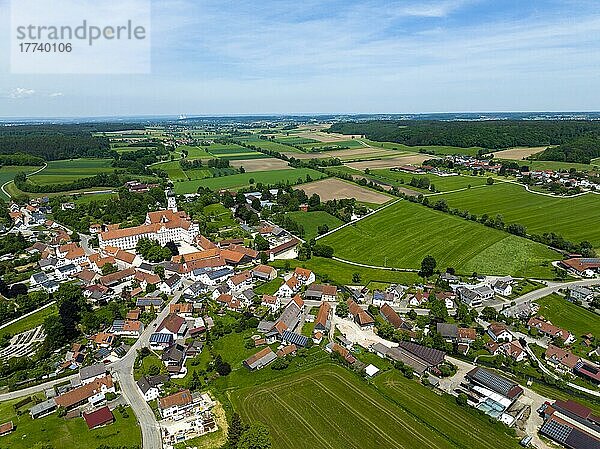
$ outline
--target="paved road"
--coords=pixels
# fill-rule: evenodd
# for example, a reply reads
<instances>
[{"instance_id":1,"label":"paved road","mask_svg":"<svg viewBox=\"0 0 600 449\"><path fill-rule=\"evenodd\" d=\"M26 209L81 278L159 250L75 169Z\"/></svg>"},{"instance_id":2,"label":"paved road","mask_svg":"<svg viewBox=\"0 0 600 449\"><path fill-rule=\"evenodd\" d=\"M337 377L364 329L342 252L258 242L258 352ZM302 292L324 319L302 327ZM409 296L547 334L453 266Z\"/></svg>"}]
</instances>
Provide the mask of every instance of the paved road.
<instances>
[{"instance_id":1,"label":"paved road","mask_svg":"<svg viewBox=\"0 0 600 449\"><path fill-rule=\"evenodd\" d=\"M570 286L585 286L600 285L600 279L597 278L591 279L560 283L551 283L546 287L533 291L519 297L512 301L516 306L527 302L533 302L544 297L557 292L561 289L564 289ZM493 306L497 310L501 310L507 303L501 303Z\"/></svg>"},{"instance_id":2,"label":"paved road","mask_svg":"<svg viewBox=\"0 0 600 449\"><path fill-rule=\"evenodd\" d=\"M149 324L140 337L123 358L107 365L113 376L119 381L121 392L132 408L142 431L143 449L162 449L162 441L159 427L153 412L142 396L138 389L133 377L133 367L137 354L137 350L149 345L149 339L156 327L169 313L169 305L178 301L182 294L182 291L176 293L174 297L157 316L155 320ZM79 374L74 374L69 376L51 380L42 384L11 392L0 394L0 401L10 400L40 392L59 384L76 378Z\"/></svg>"},{"instance_id":3,"label":"paved road","mask_svg":"<svg viewBox=\"0 0 600 449\"><path fill-rule=\"evenodd\" d=\"M532 359L536 360L541 370L555 379L559 380L561 378L546 367L543 362L538 359L533 351L527 346L524 348ZM596 397L600 397L600 392L596 390L592 390L576 384L575 383L567 382L568 386L575 389L594 396Z\"/></svg>"}]
</instances>

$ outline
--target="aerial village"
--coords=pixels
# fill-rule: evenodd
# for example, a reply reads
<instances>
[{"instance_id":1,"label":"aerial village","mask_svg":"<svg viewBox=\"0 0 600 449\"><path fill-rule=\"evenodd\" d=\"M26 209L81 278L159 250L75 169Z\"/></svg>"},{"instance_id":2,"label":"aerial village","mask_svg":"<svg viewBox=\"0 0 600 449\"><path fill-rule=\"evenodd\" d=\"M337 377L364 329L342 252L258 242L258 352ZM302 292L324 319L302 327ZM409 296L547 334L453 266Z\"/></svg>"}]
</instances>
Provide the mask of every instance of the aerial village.
<instances>
[{"instance_id":1,"label":"aerial village","mask_svg":"<svg viewBox=\"0 0 600 449\"><path fill-rule=\"evenodd\" d=\"M222 323L228 320L252 333L240 349L252 352L235 367L219 356L210 363L220 377L242 369L250 375L261 370L283 370L296 359L318 350L370 380L380 373L374 356L427 386L449 393L468 406L474 407L509 427L525 429L540 427L540 434L556 439L556 429L583 444L568 446L582 449L599 422L584 405L572 400L549 403L518 382L498 373L497 367L514 372L539 366L548 377L588 391L600 383L600 351L593 335L580 335L556 326L540 314L535 301L517 301L528 282L508 276L475 276L464 278L447 271L413 285L390 284L371 287L321 282L321 275L295 262L302 239L266 220L254 226L239 222L250 237L209 241L188 214L178 209L177 199L167 193L168 208L148 212L144 224L123 228L114 223L96 223L74 240L72 231L46 217L52 212L44 198L32 200L25 206L10 204L11 232L26 238L31 245L11 258L36 257L35 271L26 282L29 292L47 292L49 301L67 286L78 288L92 311L114 306L123 313L109 323L52 353L55 370L45 377L65 380L46 390L44 399L25 404L34 420L55 413L69 417L82 417L90 429L112 424L115 411L129 404L138 418L151 409L148 421L159 425L162 442L166 448L220 429L223 421L219 403L194 368L224 332ZM46 338L43 325L13 336L0 353L3 360L33 354ZM598 275L600 259L571 258L562 262L563 268L581 279ZM177 254L157 264L147 260L138 250L143 239L161 247L176 246ZM599 292L591 287L573 287L562 293L568 300L590 305ZM252 243L259 236L268 242L268 248L258 251ZM248 193L249 203L261 195ZM0 423L10 433L12 423ZM485 359L493 357L493 364L486 366Z\"/></svg>"}]
</instances>

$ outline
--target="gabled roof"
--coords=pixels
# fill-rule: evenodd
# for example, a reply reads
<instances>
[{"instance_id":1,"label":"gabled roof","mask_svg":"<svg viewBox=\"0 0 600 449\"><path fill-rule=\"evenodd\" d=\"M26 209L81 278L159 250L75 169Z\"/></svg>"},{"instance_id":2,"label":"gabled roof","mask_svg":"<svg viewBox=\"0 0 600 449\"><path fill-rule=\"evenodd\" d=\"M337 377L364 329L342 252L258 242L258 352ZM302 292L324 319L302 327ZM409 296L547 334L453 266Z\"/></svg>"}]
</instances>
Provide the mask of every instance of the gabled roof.
<instances>
[{"instance_id":1,"label":"gabled roof","mask_svg":"<svg viewBox=\"0 0 600 449\"><path fill-rule=\"evenodd\" d=\"M193 399L190 391L187 389L159 399L159 409L164 410L176 406L184 406L192 403Z\"/></svg>"},{"instance_id":2,"label":"gabled roof","mask_svg":"<svg viewBox=\"0 0 600 449\"><path fill-rule=\"evenodd\" d=\"M97 410L89 413L83 412L82 415L89 429L92 429L113 422L114 417L107 405Z\"/></svg>"},{"instance_id":3,"label":"gabled roof","mask_svg":"<svg viewBox=\"0 0 600 449\"><path fill-rule=\"evenodd\" d=\"M380 312L387 322L391 324L394 328L398 329L402 327L405 321L399 316L397 312L392 309L393 308L386 303L381 307Z\"/></svg>"},{"instance_id":4,"label":"gabled roof","mask_svg":"<svg viewBox=\"0 0 600 449\"><path fill-rule=\"evenodd\" d=\"M157 333L164 329L165 329L173 334L177 334L182 327L185 323L185 319L176 314L171 313L166 316L157 329Z\"/></svg>"}]
</instances>

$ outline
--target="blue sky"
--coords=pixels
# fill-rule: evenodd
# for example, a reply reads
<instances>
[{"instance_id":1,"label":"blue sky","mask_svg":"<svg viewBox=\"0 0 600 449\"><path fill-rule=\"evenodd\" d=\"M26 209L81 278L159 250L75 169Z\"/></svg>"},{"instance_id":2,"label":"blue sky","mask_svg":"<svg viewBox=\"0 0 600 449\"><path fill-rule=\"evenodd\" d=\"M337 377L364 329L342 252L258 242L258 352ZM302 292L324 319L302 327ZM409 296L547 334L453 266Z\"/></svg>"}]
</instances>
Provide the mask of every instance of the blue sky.
<instances>
[{"instance_id":1,"label":"blue sky","mask_svg":"<svg viewBox=\"0 0 600 449\"><path fill-rule=\"evenodd\" d=\"M600 110L600 2L581 0L414 0L258 1L168 0L152 2L152 73L140 75L10 75L9 57L9 1L0 1L0 116L84 116L162 114L360 113L398 113L480 111L569 111Z\"/></svg>"}]
</instances>

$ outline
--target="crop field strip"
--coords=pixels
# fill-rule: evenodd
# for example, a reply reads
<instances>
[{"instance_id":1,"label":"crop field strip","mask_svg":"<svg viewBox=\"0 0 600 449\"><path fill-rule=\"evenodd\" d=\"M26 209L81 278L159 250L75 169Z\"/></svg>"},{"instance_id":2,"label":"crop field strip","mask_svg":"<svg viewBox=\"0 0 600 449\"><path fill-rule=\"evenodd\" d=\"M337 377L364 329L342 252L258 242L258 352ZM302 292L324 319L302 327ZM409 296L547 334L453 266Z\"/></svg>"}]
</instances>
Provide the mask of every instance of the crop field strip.
<instances>
[{"instance_id":1,"label":"crop field strip","mask_svg":"<svg viewBox=\"0 0 600 449\"><path fill-rule=\"evenodd\" d=\"M195 193L199 186L207 187L214 190L223 189L237 189L251 185L250 180L254 180L254 183L261 183L270 185L274 185L281 182L285 183L287 181L293 184L297 182L299 178L305 179L306 175L310 175L312 179L319 179L325 176L321 173L312 169L302 168L297 168L293 169L271 170L230 175L218 177L213 177L197 180L179 182L175 184L175 192L178 194Z\"/></svg>"},{"instance_id":2,"label":"crop field strip","mask_svg":"<svg viewBox=\"0 0 600 449\"><path fill-rule=\"evenodd\" d=\"M449 446L440 435L419 432L419 423L395 405L382 397L372 390L368 394L354 382L348 381L345 375L335 372L342 369L335 366L333 371L324 372L323 367L286 380L282 380L275 385L268 385L261 387L245 397L240 405L240 413L252 419L258 419L270 423L276 448L313 448L317 444L332 448L343 447L354 447L358 449L366 447L412 448L418 440L419 447L440 448ZM286 425L282 426L272 421L284 415L290 416L304 428L307 432L296 432L292 437L289 429L298 427ZM314 416L314 410L326 409L327 413L320 411L320 417ZM332 434L331 429L333 425L340 432ZM322 434L328 435L327 441L323 440ZM311 441L307 438L310 434L316 441ZM302 391L306 391L306 396L309 400L304 398ZM351 402L349 398L361 400ZM279 407L273 407L274 401ZM286 444L281 445L281 438Z\"/></svg>"},{"instance_id":3,"label":"crop field strip","mask_svg":"<svg viewBox=\"0 0 600 449\"><path fill-rule=\"evenodd\" d=\"M550 197L527 192L522 186L509 183L502 183L498 182L492 186L481 189L444 194L434 197L438 199L445 199L450 207L468 211L479 216L485 213L492 217L501 214L506 223L520 223L527 227L529 233L541 233L553 232L562 235L565 239L576 242L586 240L590 241L595 248L600 248L600 227L592 224L600 222L600 195L589 194L573 198Z\"/></svg>"},{"instance_id":4,"label":"crop field strip","mask_svg":"<svg viewBox=\"0 0 600 449\"><path fill-rule=\"evenodd\" d=\"M344 228L322 239L321 242L334 247L336 256L346 260L377 266L385 266L399 268L418 268L422 258L431 253L436 259L440 268L453 267L460 272L471 273L475 271L484 274L493 273L498 274L551 276L551 269L541 266L546 262L560 258L559 254L540 244L521 238L454 216L440 212L406 201L401 201L359 222Z\"/></svg>"},{"instance_id":5,"label":"crop field strip","mask_svg":"<svg viewBox=\"0 0 600 449\"><path fill-rule=\"evenodd\" d=\"M411 448L415 447L442 448L454 447L467 449L496 447L499 443L504 447L517 447L516 441L496 428L490 428L486 417L480 417L449 402L453 399L441 397L412 381L402 378L395 372L384 373L375 379L375 388L366 386L352 374L339 367L327 364L322 366L257 387L245 389L234 393L234 406L243 418L263 421L270 427L276 449L312 447L338 447L359 448L370 447ZM453 410L451 415L436 411L442 402ZM464 432L475 425L477 432ZM322 435L328 435L325 442Z\"/></svg>"}]
</instances>

